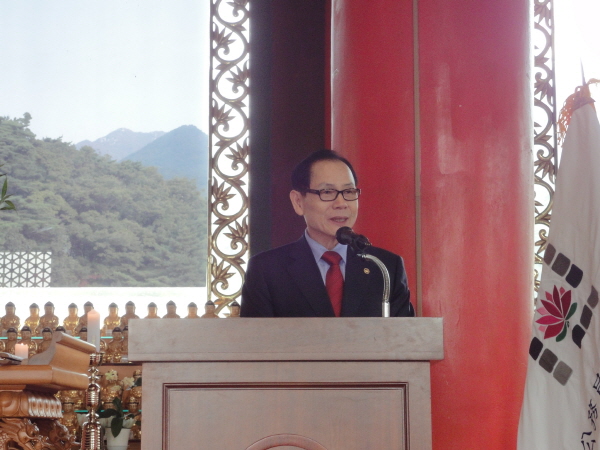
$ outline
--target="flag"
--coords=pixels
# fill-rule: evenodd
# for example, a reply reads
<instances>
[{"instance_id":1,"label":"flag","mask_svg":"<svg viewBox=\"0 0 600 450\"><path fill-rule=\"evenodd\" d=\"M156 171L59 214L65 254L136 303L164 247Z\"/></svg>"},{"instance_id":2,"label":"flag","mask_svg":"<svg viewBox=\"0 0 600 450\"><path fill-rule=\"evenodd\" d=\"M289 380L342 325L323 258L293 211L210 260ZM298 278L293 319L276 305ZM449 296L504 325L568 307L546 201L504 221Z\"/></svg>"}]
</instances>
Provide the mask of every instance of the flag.
<instances>
[{"instance_id":1,"label":"flag","mask_svg":"<svg viewBox=\"0 0 600 450\"><path fill-rule=\"evenodd\" d=\"M572 111L563 146L563 152L557 176L550 229L533 322L533 336L530 343L526 384L519 426L517 450L600 450L600 308L599 304L600 281L600 125L586 85L573 96Z\"/></svg>"}]
</instances>

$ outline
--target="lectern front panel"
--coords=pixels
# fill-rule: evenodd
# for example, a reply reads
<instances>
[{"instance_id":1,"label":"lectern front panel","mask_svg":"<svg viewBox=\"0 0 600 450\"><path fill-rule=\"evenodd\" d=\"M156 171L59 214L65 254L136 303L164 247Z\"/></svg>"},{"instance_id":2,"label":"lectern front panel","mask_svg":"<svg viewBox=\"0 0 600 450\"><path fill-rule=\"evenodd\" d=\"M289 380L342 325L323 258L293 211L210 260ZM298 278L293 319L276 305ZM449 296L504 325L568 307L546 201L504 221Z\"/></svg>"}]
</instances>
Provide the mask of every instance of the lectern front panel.
<instances>
[{"instance_id":1,"label":"lectern front panel","mask_svg":"<svg viewBox=\"0 0 600 450\"><path fill-rule=\"evenodd\" d=\"M269 436L290 435L303 437L315 441L327 450L389 450L430 449L429 363L414 361L410 363L390 362L367 364L356 362L263 362L225 363L221 362L189 363L148 363L144 365L144 378L152 382L144 385L144 433L142 437L142 450L178 450L184 448L210 450L246 450L254 443ZM276 446L276 450L304 448L296 446Z\"/></svg>"},{"instance_id":2,"label":"lectern front panel","mask_svg":"<svg viewBox=\"0 0 600 450\"><path fill-rule=\"evenodd\" d=\"M256 441L275 434L290 434L303 436L318 442L327 449L362 450L373 448L402 450L406 448L407 425L405 385L365 385L351 386L319 385L293 386L249 386L242 388L235 385L215 387L203 386L169 386L167 393L167 418L169 416L167 449L198 447L207 450L236 449L244 450ZM180 417L170 412L184 403L190 405L194 410L202 411L204 405L213 405L209 414L203 414L199 425L197 416Z\"/></svg>"}]
</instances>

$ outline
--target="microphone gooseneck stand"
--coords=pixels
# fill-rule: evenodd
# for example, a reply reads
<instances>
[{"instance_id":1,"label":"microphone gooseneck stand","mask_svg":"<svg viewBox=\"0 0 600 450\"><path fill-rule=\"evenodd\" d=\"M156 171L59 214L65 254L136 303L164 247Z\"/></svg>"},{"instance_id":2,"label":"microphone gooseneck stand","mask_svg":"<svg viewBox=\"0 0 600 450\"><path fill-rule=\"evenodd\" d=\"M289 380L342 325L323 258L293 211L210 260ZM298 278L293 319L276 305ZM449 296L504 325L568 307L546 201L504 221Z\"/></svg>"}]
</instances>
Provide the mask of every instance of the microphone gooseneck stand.
<instances>
[{"instance_id":1,"label":"microphone gooseneck stand","mask_svg":"<svg viewBox=\"0 0 600 450\"><path fill-rule=\"evenodd\" d=\"M363 252L357 254L362 258L366 260L370 260L374 262L381 271L383 275L384 281L383 297L382 306L382 317L386 318L390 316L390 305L389 301L390 293L390 278L389 273L386 267L379 258L369 254Z\"/></svg>"},{"instance_id":2,"label":"microphone gooseneck stand","mask_svg":"<svg viewBox=\"0 0 600 450\"><path fill-rule=\"evenodd\" d=\"M350 245L358 252L358 256L365 260L369 260L375 263L382 273L384 280L384 284L382 306L382 317L386 318L390 317L390 306L389 302L390 292L390 277L387 268L380 259L372 255L366 253L366 249L371 245L370 241L363 235L356 234L350 227L341 227L336 234L337 241L345 245Z\"/></svg>"}]
</instances>

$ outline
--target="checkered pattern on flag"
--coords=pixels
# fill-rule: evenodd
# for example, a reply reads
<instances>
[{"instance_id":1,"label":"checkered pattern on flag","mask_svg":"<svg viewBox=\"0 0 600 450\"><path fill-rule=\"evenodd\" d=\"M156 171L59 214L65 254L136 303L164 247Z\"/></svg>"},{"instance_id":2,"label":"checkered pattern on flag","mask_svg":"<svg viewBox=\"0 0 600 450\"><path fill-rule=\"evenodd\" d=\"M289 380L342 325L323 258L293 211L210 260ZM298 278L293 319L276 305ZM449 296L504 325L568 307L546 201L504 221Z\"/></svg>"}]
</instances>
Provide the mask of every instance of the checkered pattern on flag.
<instances>
[{"instance_id":1,"label":"checkered pattern on flag","mask_svg":"<svg viewBox=\"0 0 600 450\"><path fill-rule=\"evenodd\" d=\"M598 305L600 286L600 125L594 108L587 97L588 102L574 111L566 135L557 178L548 244L545 254L533 325L533 335L530 345L526 386L518 433L518 450L600 450L600 309Z\"/></svg>"}]
</instances>

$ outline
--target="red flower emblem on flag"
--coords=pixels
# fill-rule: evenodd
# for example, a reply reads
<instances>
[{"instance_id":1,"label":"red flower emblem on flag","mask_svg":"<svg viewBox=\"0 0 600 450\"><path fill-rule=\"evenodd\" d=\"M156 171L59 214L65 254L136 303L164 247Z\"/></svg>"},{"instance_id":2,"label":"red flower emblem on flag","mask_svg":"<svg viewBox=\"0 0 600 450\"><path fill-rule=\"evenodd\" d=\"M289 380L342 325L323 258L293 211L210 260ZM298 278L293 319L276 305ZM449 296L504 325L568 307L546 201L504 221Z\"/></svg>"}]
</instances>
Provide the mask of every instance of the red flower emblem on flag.
<instances>
[{"instance_id":1,"label":"red flower emblem on flag","mask_svg":"<svg viewBox=\"0 0 600 450\"><path fill-rule=\"evenodd\" d=\"M571 290L567 291L561 287L560 290L554 285L553 293L545 292L547 299L540 299L542 304L536 311L542 316L535 321L540 325L539 330L544 332L544 339L548 339L557 336L555 341L559 342L565 338L569 324L568 320L573 316L577 308L577 303L571 304Z\"/></svg>"}]
</instances>

